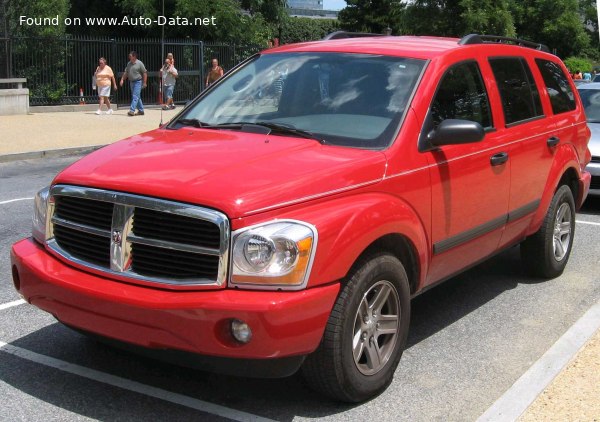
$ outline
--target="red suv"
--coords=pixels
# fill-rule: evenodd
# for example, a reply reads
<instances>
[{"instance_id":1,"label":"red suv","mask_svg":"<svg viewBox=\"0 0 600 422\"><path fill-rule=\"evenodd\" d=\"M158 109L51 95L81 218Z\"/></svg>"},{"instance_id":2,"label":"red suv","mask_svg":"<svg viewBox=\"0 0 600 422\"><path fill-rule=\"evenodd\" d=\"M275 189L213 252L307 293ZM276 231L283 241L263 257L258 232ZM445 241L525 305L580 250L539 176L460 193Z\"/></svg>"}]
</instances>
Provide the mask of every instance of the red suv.
<instances>
[{"instance_id":1,"label":"red suv","mask_svg":"<svg viewBox=\"0 0 600 422\"><path fill-rule=\"evenodd\" d=\"M12 246L12 268L15 287L28 301L75 329L148 352L157 350L180 361L194 357L210 370L257 376L287 376L300 368L311 385L328 396L349 402L362 401L383 391L390 383L407 340L411 297L505 249L519 244L526 268L535 276L549 278L562 274L573 245L576 212L590 189L588 131L582 104L562 62L541 45L496 37L469 35L462 39L423 37L347 38L285 46L253 56L207 90L164 127L109 145L66 168L36 197L33 236Z\"/></svg>"}]
</instances>

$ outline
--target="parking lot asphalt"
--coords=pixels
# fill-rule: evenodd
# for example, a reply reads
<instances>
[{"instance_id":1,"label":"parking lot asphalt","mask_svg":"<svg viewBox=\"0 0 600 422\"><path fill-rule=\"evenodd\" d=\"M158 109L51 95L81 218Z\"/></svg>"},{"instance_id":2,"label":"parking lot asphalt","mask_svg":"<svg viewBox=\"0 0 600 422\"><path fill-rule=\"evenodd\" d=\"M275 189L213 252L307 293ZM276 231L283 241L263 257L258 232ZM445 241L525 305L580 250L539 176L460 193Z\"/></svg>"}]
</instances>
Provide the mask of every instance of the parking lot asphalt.
<instances>
[{"instance_id":1,"label":"parking lot asphalt","mask_svg":"<svg viewBox=\"0 0 600 422\"><path fill-rule=\"evenodd\" d=\"M482 417L489 417L481 420L515 420L514 415L507 418L502 406L515 407L515 402L501 403L504 397L510 398L514 388L529 388L531 397L521 403L522 410L515 414L524 421L543 420L600 420L600 377L588 375L600 373L598 365L600 361L600 333L597 320L588 325L586 333L573 333L577 323L565 328L564 336L549 344L548 352L552 352L553 347L561 347L560 341L568 343L559 360L541 362L537 378L530 373L545 355L541 354L538 361L533 361L494 404ZM32 108L32 113L24 116L0 116L0 131L5 134L0 139L0 163L13 162L27 173L28 159L66 155L80 154L129 136L156 128L161 120L161 112L156 109L147 109L145 116L130 117L126 115L127 109L121 109L110 115L96 115L93 110L78 112L37 113ZM35 337L34 333L28 333L26 338L6 336L8 328L0 326L0 352L4 354L0 368L0 375L4 373L12 360L17 359L27 360L29 366L36 362L41 365L68 368L70 376L85 377L89 372L81 371L77 365L68 366L61 360L44 354L43 349L29 347L26 339ZM600 201L593 200L578 221L588 234L592 232L587 256L595 261L595 276L583 275L586 283L599 284L597 268L599 250L597 240L600 233ZM218 405L184 396L178 398L188 410L182 412L180 416L187 417L190 408L205 412L216 420L228 419L241 420L251 419L256 415L237 414L227 409L223 414ZM30 194L20 189L5 185L1 192L0 207L6 208L6 204L14 204L17 208L9 212L20 212ZM20 299L3 291L0 298L0 321L4 321L22 306ZM110 385L130 390L144 397L159 397L165 400L159 390L131 388L131 383L123 383L116 377ZM44 167L43 161L34 160L30 177L33 185L39 179L47 179L47 174L38 169ZM39 331L47 331L51 326L31 308L21 318L31 315L32 320L39 321ZM43 370L33 365L31 369L33 375L43 377ZM102 413L82 412L89 417L103 419ZM162 114L163 123L171 118L175 113L171 111ZM586 306L591 310L600 307L593 299ZM40 415L52 411L38 403ZM17 400L21 392L11 391ZM12 233L11 227L3 227L8 233ZM524 377L526 385L517 385ZM569 335L577 337L577 341L571 341ZM583 383L581 374L588 374ZM0 179L6 180L5 175L0 174ZM25 412L26 419L33 414ZM6 262L7 256L2 256L1 260ZM8 381L0 377L0 383ZM1 249L6 252L6 245ZM389 414L382 419L389 419ZM2 214L8 210L1 209ZM171 401L174 396L168 396Z\"/></svg>"}]
</instances>

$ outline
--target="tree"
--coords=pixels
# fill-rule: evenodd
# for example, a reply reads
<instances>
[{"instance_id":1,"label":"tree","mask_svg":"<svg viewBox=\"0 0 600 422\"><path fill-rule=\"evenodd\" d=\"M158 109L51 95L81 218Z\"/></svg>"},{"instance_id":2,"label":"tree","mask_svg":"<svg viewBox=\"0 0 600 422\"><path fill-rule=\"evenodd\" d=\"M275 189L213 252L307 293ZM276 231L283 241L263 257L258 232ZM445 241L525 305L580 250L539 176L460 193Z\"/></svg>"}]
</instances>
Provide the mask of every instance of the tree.
<instances>
[{"instance_id":1,"label":"tree","mask_svg":"<svg viewBox=\"0 0 600 422\"><path fill-rule=\"evenodd\" d=\"M510 7L515 20L516 31L519 37L546 44L561 57L576 55L590 45L590 38L586 33L579 14L579 5L577 0L511 0Z\"/></svg>"},{"instance_id":2,"label":"tree","mask_svg":"<svg viewBox=\"0 0 600 422\"><path fill-rule=\"evenodd\" d=\"M338 17L341 26L344 30L378 33L384 33L389 26L395 34L401 33L401 15L405 5L401 0L347 0L347 7L340 11Z\"/></svg>"},{"instance_id":3,"label":"tree","mask_svg":"<svg viewBox=\"0 0 600 422\"><path fill-rule=\"evenodd\" d=\"M408 33L419 35L433 35L461 37L470 33L488 34L504 36L515 36L514 22L509 9L509 0L417 0L406 8L403 18L403 25Z\"/></svg>"}]
</instances>

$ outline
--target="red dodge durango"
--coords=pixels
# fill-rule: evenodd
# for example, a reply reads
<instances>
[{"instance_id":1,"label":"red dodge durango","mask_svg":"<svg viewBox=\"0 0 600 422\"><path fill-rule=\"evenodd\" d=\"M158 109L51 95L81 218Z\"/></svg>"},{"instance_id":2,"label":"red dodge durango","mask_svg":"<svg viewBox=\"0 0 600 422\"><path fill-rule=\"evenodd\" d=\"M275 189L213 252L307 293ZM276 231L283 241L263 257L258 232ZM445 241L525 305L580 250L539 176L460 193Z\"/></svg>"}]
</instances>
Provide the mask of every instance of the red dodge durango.
<instances>
[{"instance_id":1,"label":"red dodge durango","mask_svg":"<svg viewBox=\"0 0 600 422\"><path fill-rule=\"evenodd\" d=\"M66 168L36 196L32 237L14 244L11 255L14 285L26 300L74 329L121 345L180 359L197 356L205 369L254 376L288 376L300 369L310 385L329 397L355 403L377 395L390 384L406 343L410 318L410 301L415 295L507 248L520 244L524 266L533 277L552 278L562 274L573 246L576 211L586 198L590 185L588 140L590 135L581 101L563 63L543 45L512 39L472 34L460 39L404 36L364 37L340 32L326 40L274 48L253 56L205 91L166 125L104 147Z\"/></svg>"}]
</instances>

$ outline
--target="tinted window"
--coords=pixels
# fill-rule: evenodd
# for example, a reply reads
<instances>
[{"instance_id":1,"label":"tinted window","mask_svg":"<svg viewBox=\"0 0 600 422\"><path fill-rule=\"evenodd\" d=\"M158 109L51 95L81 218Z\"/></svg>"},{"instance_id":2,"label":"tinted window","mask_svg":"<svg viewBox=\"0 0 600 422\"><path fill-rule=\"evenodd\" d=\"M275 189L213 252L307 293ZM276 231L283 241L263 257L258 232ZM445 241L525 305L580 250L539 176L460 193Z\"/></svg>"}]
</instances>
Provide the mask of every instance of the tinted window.
<instances>
[{"instance_id":1,"label":"tinted window","mask_svg":"<svg viewBox=\"0 0 600 422\"><path fill-rule=\"evenodd\" d=\"M522 121L543 115L538 89L534 81L529 67L524 59L520 58L496 58L488 60L491 65L502 100L506 124L509 124Z\"/></svg>"},{"instance_id":2,"label":"tinted window","mask_svg":"<svg viewBox=\"0 0 600 422\"><path fill-rule=\"evenodd\" d=\"M567 78L559 65L551 61L540 59L535 59L536 63L542 75L551 103L554 114L558 114L576 109L576 105L573 92Z\"/></svg>"},{"instance_id":3,"label":"tinted window","mask_svg":"<svg viewBox=\"0 0 600 422\"><path fill-rule=\"evenodd\" d=\"M481 124L484 128L492 126L488 97L482 79L478 66L475 62L467 62L455 65L446 72L439 86L431 107L431 115L436 126L442 121L446 119L462 119L476 122Z\"/></svg>"}]
</instances>

